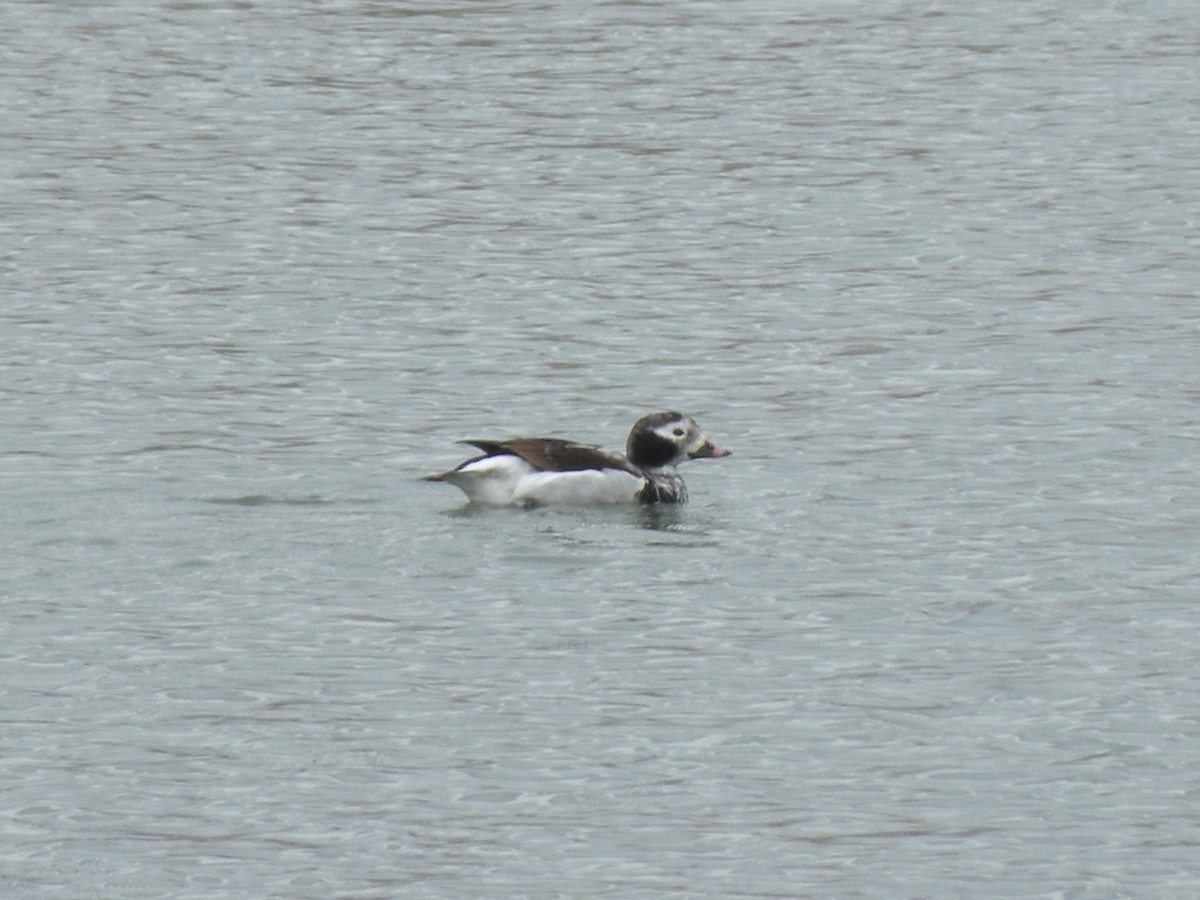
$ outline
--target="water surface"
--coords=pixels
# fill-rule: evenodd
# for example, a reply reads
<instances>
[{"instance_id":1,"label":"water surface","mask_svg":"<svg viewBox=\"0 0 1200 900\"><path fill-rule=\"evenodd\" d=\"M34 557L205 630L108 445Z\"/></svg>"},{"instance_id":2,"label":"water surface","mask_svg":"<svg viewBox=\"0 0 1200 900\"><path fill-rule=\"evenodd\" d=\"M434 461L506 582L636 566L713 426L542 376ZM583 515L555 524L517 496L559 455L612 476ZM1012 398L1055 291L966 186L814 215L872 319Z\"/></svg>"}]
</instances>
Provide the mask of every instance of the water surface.
<instances>
[{"instance_id":1,"label":"water surface","mask_svg":"<svg viewBox=\"0 0 1200 900\"><path fill-rule=\"evenodd\" d=\"M9 9L0 92L9 125L0 136L0 447L3 628L0 882L9 897L422 896L1195 896L1200 714L1197 668L1198 484L1196 11L1182 4L1035 3L985 11L953 4L395 4L360 2L141 5L21 3ZM682 509L472 509L453 488L417 481L462 459L458 438L552 433L618 448L636 417L658 408L686 409L735 456L688 466L691 503Z\"/></svg>"}]
</instances>

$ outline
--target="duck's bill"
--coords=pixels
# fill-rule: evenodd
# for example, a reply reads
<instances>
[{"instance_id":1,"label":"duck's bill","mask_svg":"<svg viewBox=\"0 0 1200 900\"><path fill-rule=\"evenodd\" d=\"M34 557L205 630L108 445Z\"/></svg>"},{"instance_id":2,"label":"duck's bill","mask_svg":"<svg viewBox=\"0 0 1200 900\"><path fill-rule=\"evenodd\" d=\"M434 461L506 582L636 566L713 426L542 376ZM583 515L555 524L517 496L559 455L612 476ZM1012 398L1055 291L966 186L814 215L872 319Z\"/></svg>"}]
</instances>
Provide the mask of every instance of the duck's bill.
<instances>
[{"instance_id":1,"label":"duck's bill","mask_svg":"<svg viewBox=\"0 0 1200 900\"><path fill-rule=\"evenodd\" d=\"M709 441L705 441L702 445L688 454L689 459L708 458L719 458L727 456L731 454L729 450L716 445Z\"/></svg>"}]
</instances>

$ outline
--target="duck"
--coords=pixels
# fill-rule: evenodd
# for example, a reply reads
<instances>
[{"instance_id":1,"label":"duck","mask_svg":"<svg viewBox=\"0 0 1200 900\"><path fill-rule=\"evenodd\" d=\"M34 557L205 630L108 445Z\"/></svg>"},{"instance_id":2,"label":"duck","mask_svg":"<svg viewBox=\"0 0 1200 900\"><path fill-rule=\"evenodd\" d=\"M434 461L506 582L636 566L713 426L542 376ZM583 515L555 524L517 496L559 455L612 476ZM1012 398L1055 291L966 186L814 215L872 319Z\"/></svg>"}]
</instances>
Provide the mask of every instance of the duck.
<instances>
[{"instance_id":1,"label":"duck","mask_svg":"<svg viewBox=\"0 0 1200 900\"><path fill-rule=\"evenodd\" d=\"M640 417L629 432L624 454L606 452L597 446L556 438L516 438L505 440L470 440L460 441L483 452L448 471L427 476L422 480L452 484L463 491L470 502L529 507L559 503L682 504L688 500L687 488L676 467L685 460L728 457L732 452L709 441L692 417L676 411L661 411Z\"/></svg>"}]
</instances>

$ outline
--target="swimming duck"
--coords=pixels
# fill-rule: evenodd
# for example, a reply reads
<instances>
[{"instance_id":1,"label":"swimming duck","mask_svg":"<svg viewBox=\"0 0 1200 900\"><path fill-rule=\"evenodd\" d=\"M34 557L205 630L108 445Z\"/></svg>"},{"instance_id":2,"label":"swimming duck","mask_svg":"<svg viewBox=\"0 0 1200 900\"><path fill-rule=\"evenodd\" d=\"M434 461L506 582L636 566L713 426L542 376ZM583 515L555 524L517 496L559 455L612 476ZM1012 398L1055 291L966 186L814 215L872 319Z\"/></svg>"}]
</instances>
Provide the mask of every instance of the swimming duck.
<instances>
[{"instance_id":1,"label":"swimming duck","mask_svg":"<svg viewBox=\"0 0 1200 900\"><path fill-rule=\"evenodd\" d=\"M687 499L687 489L675 466L688 459L725 457L731 452L708 441L693 418L678 412L666 411L645 415L634 424L627 441L625 455L606 452L595 446L554 438L518 438L504 441L474 440L462 441L484 452L447 472L428 476L423 480L449 483L461 489L472 502L534 506L546 503L684 503Z\"/></svg>"}]
</instances>

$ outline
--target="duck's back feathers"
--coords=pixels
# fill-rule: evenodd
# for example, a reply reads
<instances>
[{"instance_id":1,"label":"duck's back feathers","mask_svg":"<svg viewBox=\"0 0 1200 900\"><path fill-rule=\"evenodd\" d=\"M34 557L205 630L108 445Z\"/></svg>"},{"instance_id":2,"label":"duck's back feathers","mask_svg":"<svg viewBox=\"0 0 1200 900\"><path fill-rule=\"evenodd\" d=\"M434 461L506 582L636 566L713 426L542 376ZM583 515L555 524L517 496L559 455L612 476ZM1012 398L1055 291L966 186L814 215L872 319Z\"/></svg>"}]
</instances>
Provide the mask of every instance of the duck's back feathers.
<instances>
[{"instance_id":1,"label":"duck's back feathers","mask_svg":"<svg viewBox=\"0 0 1200 900\"><path fill-rule=\"evenodd\" d=\"M628 473L640 475L623 457L606 452L594 446L556 438L518 438L505 441L469 440L463 442L482 450L487 457L508 454L521 458L540 472L571 472L587 470L619 469Z\"/></svg>"}]
</instances>

